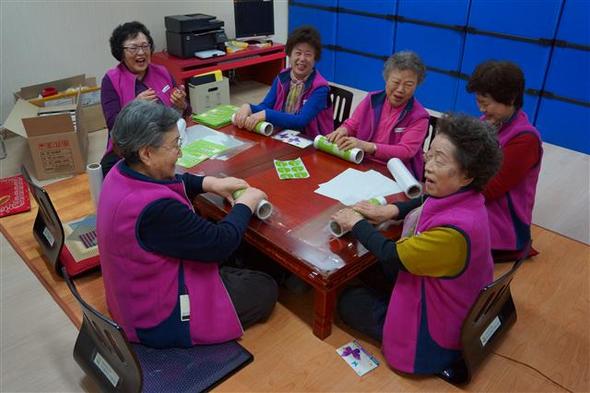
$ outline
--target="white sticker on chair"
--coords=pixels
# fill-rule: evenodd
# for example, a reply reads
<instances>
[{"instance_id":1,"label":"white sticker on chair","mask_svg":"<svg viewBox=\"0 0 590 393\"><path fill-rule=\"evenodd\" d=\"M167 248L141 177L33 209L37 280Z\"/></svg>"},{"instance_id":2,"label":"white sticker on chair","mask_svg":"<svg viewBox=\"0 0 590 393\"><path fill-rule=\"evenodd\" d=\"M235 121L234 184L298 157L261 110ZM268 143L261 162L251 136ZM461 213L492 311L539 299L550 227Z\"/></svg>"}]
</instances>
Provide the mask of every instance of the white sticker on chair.
<instances>
[{"instance_id":1,"label":"white sticker on chair","mask_svg":"<svg viewBox=\"0 0 590 393\"><path fill-rule=\"evenodd\" d=\"M111 383L115 387L116 387L120 378L115 371L105 359L97 352L93 360L94 363L105 376Z\"/></svg>"},{"instance_id":2,"label":"white sticker on chair","mask_svg":"<svg viewBox=\"0 0 590 393\"><path fill-rule=\"evenodd\" d=\"M48 242L49 246L51 247L54 245L55 241L55 239L50 231L47 227L45 227L42 232L42 233Z\"/></svg>"},{"instance_id":3,"label":"white sticker on chair","mask_svg":"<svg viewBox=\"0 0 590 393\"><path fill-rule=\"evenodd\" d=\"M496 316L484 331L480 337L480 340L483 347L487 344L489 340L501 325L501 324L500 320L498 316Z\"/></svg>"}]
</instances>

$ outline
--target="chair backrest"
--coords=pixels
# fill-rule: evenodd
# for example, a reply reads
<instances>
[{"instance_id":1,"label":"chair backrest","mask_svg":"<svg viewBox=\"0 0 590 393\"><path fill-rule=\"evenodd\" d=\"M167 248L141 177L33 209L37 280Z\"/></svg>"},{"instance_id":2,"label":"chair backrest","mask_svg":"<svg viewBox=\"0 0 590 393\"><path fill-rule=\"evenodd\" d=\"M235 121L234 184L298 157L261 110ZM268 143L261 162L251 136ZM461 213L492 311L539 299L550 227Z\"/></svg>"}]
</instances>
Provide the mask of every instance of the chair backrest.
<instances>
[{"instance_id":1,"label":"chair backrest","mask_svg":"<svg viewBox=\"0 0 590 393\"><path fill-rule=\"evenodd\" d=\"M428 109L429 115L429 121L427 133L423 145L423 151L426 152L428 151L433 140L436 134L436 125L438 120L442 115L442 113L436 112Z\"/></svg>"},{"instance_id":2,"label":"chair backrest","mask_svg":"<svg viewBox=\"0 0 590 393\"><path fill-rule=\"evenodd\" d=\"M63 267L62 274L70 290L82 309L83 315L83 322L74 349L74 358L80 366L98 385L103 392L142 392L143 377L141 366L122 328L113 321L100 313L82 299L67 271Z\"/></svg>"},{"instance_id":3,"label":"chair backrest","mask_svg":"<svg viewBox=\"0 0 590 393\"><path fill-rule=\"evenodd\" d=\"M57 274L61 274L61 265L59 257L65 240L63 226L46 190L34 183L25 166L21 166L21 172L27 183L35 200L38 205L38 210L33 229L33 234L48 262Z\"/></svg>"},{"instance_id":4,"label":"chair backrest","mask_svg":"<svg viewBox=\"0 0 590 393\"><path fill-rule=\"evenodd\" d=\"M333 107L334 119L334 129L338 128L350 115L353 97L353 93L349 91L342 88L336 86L330 85L330 99Z\"/></svg>"}]
</instances>

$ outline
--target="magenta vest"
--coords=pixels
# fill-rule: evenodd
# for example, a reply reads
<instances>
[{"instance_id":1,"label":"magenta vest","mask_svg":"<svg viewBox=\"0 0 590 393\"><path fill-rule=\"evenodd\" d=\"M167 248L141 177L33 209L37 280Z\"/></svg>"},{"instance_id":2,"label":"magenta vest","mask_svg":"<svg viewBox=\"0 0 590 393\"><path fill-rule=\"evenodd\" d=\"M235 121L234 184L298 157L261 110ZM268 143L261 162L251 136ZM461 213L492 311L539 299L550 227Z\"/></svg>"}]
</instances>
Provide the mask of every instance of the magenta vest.
<instances>
[{"instance_id":1,"label":"magenta vest","mask_svg":"<svg viewBox=\"0 0 590 393\"><path fill-rule=\"evenodd\" d=\"M370 101L370 109L361 116L359 129L357 131L356 138L366 141L372 141L377 131L382 109L387 95L383 89L382 91L370 92L367 97ZM404 131L395 133L395 129L405 128L409 127L417 121L429 117L428 113L415 97L412 97L407 103L405 107L400 114L399 118L390 133L388 145L394 145L400 142ZM403 161L406 166L418 180L421 180L424 171L423 152L420 147L413 157L408 160Z\"/></svg>"},{"instance_id":2,"label":"magenta vest","mask_svg":"<svg viewBox=\"0 0 590 393\"><path fill-rule=\"evenodd\" d=\"M303 130L306 135L313 138L318 135L324 135L330 132L334 129L333 111L332 104L328 102L326 108L318 113ZM273 109L279 111L283 111L285 102L290 88L290 75L291 69L287 68L277 76L278 80L276 98ZM300 97L301 101L299 107L302 108L305 103L317 88L322 87L329 87L328 83L321 75L318 70L314 70L305 83L304 90Z\"/></svg>"},{"instance_id":3,"label":"magenta vest","mask_svg":"<svg viewBox=\"0 0 590 393\"><path fill-rule=\"evenodd\" d=\"M527 245L531 238L530 227L532 220L532 213L535 200L536 187L541 167L542 151L540 134L536 128L529 123L527 115L522 110L518 110L510 121L503 125L498 134L498 139L502 148L515 137L524 133L531 133L539 140L540 156L539 162L530 170L522 181L502 197L486 203L489 217L492 249L497 250L520 250Z\"/></svg>"},{"instance_id":4,"label":"magenta vest","mask_svg":"<svg viewBox=\"0 0 590 393\"><path fill-rule=\"evenodd\" d=\"M411 212L404 222L404 231L412 217L419 213L415 233L421 233L435 227L450 226L460 231L466 236L468 244L468 260L463 271L458 276L439 278L415 275L408 272L400 271L391 295L383 331L383 351L388 364L393 368L403 372L411 373L430 374L440 372L446 366L442 365L433 369L420 363L417 359L428 357L430 353L419 353L419 348L427 348L429 344L423 342L431 340L443 350L461 350L460 333L463 322L482 288L493 281L493 263L490 250L489 226L481 224L488 222L483 195L470 189L442 198L429 197L422 207ZM429 359L429 364L437 364L436 359Z\"/></svg>"},{"instance_id":5,"label":"magenta vest","mask_svg":"<svg viewBox=\"0 0 590 393\"><path fill-rule=\"evenodd\" d=\"M105 179L97 212L97 230L100 253L100 259L108 308L114 320L122 326L130 341L139 342L138 329L146 329L159 325L171 315L179 300L179 290L178 286L180 269L183 269L185 288L190 300L190 339L193 345L219 343L238 338L244 333L231 300L220 277L217 263L202 263L197 260L183 260L147 251L138 242L136 225L140 215L147 205L159 199L167 198L176 200L191 208L182 182L160 183L137 180L121 174L119 162Z\"/></svg>"}]
</instances>

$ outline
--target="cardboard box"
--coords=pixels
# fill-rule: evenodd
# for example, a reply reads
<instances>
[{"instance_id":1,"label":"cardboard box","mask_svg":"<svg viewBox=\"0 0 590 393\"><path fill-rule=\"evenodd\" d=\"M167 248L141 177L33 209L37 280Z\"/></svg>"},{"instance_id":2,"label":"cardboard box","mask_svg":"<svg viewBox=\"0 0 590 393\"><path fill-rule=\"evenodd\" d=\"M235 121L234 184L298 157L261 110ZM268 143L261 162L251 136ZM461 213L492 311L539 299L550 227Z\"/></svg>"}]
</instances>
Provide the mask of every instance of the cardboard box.
<instances>
[{"instance_id":1,"label":"cardboard box","mask_svg":"<svg viewBox=\"0 0 590 393\"><path fill-rule=\"evenodd\" d=\"M55 106L44 108L34 105L23 99L19 99L10 113L4 125L5 128L25 138L28 142L30 153L30 161L25 164L40 181L52 178L85 172L87 158L88 140L86 129L78 126L80 122L80 101L78 96L74 105Z\"/></svg>"},{"instance_id":2,"label":"cardboard box","mask_svg":"<svg viewBox=\"0 0 590 393\"><path fill-rule=\"evenodd\" d=\"M16 99L24 99L38 106L43 107L66 105L75 105L79 99L80 103L79 116L79 126L88 132L104 129L106 125L100 101L100 88L96 83L96 78L92 77L87 78L84 74L71 77L24 87L14 94ZM60 94L43 98L40 98L41 93L45 87L55 87Z\"/></svg>"}]
</instances>

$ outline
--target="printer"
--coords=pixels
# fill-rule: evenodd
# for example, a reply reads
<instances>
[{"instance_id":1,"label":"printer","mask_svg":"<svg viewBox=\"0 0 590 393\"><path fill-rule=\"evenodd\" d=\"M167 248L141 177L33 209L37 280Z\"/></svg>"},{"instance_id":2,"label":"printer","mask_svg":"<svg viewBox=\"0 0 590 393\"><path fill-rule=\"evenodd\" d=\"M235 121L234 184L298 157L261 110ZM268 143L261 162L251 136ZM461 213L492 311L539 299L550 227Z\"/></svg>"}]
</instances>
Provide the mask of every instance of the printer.
<instances>
[{"instance_id":1,"label":"printer","mask_svg":"<svg viewBox=\"0 0 590 393\"><path fill-rule=\"evenodd\" d=\"M186 15L165 16L167 50L169 54L182 58L190 58L195 56L195 52L218 49L226 49L224 44L227 40L224 30L224 22L219 20L214 16L203 14L192 14Z\"/></svg>"}]
</instances>

